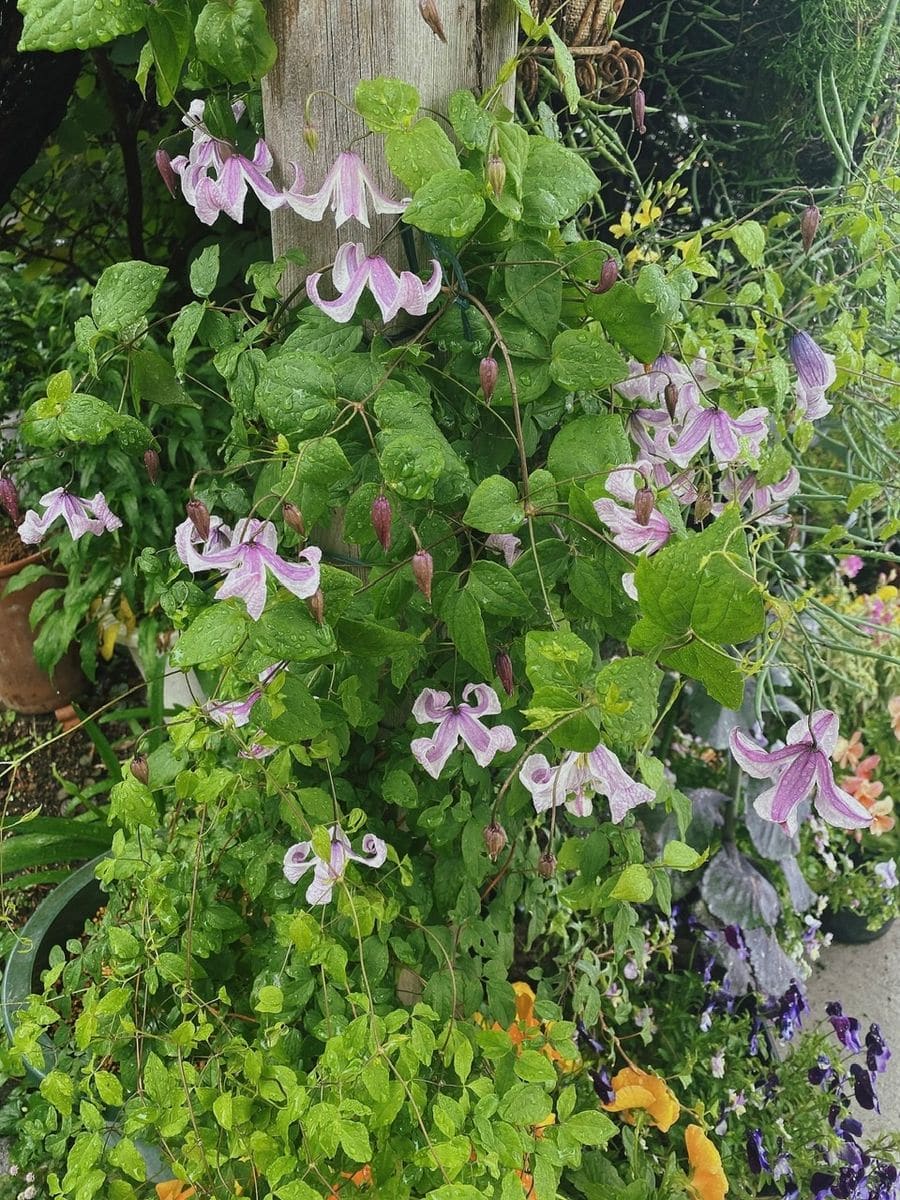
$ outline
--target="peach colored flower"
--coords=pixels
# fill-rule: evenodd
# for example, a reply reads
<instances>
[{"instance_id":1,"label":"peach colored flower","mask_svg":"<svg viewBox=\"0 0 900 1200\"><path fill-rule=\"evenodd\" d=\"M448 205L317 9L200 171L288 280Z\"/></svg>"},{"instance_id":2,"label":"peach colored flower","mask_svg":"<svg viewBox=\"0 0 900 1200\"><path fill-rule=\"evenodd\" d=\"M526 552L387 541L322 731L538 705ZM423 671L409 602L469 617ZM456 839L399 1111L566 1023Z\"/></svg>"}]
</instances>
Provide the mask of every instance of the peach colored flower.
<instances>
[{"instance_id":1,"label":"peach colored flower","mask_svg":"<svg viewBox=\"0 0 900 1200\"><path fill-rule=\"evenodd\" d=\"M833 760L842 768L846 770L855 770L864 752L864 748L861 738L861 730L855 730L849 738L839 737L832 756Z\"/></svg>"},{"instance_id":2,"label":"peach colored flower","mask_svg":"<svg viewBox=\"0 0 900 1200\"><path fill-rule=\"evenodd\" d=\"M685 1131L685 1144L692 1173L689 1180L689 1187L694 1200L723 1200L729 1189L729 1184L723 1170L719 1152L700 1126L690 1124Z\"/></svg>"},{"instance_id":3,"label":"peach colored flower","mask_svg":"<svg viewBox=\"0 0 900 1200\"><path fill-rule=\"evenodd\" d=\"M680 1114L680 1105L662 1078L636 1068L626 1067L618 1072L611 1081L615 1097L613 1101L602 1106L608 1112L623 1112L623 1119L630 1124L634 1123L633 1112L637 1110L646 1111L652 1124L665 1133L677 1121Z\"/></svg>"},{"instance_id":4,"label":"peach colored flower","mask_svg":"<svg viewBox=\"0 0 900 1200\"><path fill-rule=\"evenodd\" d=\"M865 777L853 776L842 780L844 789L851 795L868 808L880 797L884 789L884 784L880 781L872 780Z\"/></svg>"}]
</instances>

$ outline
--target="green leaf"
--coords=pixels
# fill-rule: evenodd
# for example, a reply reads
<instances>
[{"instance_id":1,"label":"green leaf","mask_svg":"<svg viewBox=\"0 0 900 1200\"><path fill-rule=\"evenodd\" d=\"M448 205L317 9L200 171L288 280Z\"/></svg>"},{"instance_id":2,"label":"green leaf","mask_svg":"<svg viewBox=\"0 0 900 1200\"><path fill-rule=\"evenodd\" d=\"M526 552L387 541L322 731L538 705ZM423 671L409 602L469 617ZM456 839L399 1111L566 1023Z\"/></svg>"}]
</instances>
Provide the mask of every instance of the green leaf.
<instances>
[{"instance_id":1,"label":"green leaf","mask_svg":"<svg viewBox=\"0 0 900 1200\"><path fill-rule=\"evenodd\" d=\"M619 876L610 894L612 899L621 901L637 903L644 903L650 899L653 894L653 884L652 879L646 867L642 864L631 864L624 869Z\"/></svg>"},{"instance_id":2,"label":"green leaf","mask_svg":"<svg viewBox=\"0 0 900 1200\"><path fill-rule=\"evenodd\" d=\"M582 391L605 388L629 377L628 363L602 335L601 325L593 321L579 328L565 330L554 339L552 348L551 375L556 383L572 391Z\"/></svg>"},{"instance_id":3,"label":"green leaf","mask_svg":"<svg viewBox=\"0 0 900 1200\"><path fill-rule=\"evenodd\" d=\"M530 137L528 159L523 178L523 221L531 226L552 227L574 215L599 189L599 183L590 167L583 158L573 151L543 136Z\"/></svg>"},{"instance_id":4,"label":"green leaf","mask_svg":"<svg viewBox=\"0 0 900 1200\"><path fill-rule=\"evenodd\" d=\"M411 127L389 132L385 140L385 152L388 164L393 173L405 184L414 191L422 187L430 177L439 172L458 168L458 159L455 147L440 125L429 116L415 122Z\"/></svg>"},{"instance_id":5,"label":"green leaf","mask_svg":"<svg viewBox=\"0 0 900 1200\"><path fill-rule=\"evenodd\" d=\"M554 262L546 245L533 240L521 240L513 243L507 252L504 279L510 308L547 341L554 334L559 324L562 301L563 281L558 265Z\"/></svg>"},{"instance_id":6,"label":"green leaf","mask_svg":"<svg viewBox=\"0 0 900 1200\"><path fill-rule=\"evenodd\" d=\"M557 75L567 103L570 114L575 114L578 110L581 97L576 75L575 63L571 51L551 25L548 30L548 36L554 51L554 61Z\"/></svg>"},{"instance_id":7,"label":"green leaf","mask_svg":"<svg viewBox=\"0 0 900 1200\"><path fill-rule=\"evenodd\" d=\"M433 175L418 189L403 215L403 221L425 232L447 237L457 238L466 236L476 228L484 215L485 203L478 180L468 171L455 167L448 170L442 170Z\"/></svg>"},{"instance_id":8,"label":"green leaf","mask_svg":"<svg viewBox=\"0 0 900 1200\"><path fill-rule=\"evenodd\" d=\"M38 446L52 447L66 441L97 446L113 436L126 451L143 450L153 442L151 431L139 421L125 413L119 413L104 401L92 396L75 392L58 402L49 395L31 405L22 418L21 432L26 441Z\"/></svg>"},{"instance_id":9,"label":"green leaf","mask_svg":"<svg viewBox=\"0 0 900 1200\"><path fill-rule=\"evenodd\" d=\"M50 50L57 53L73 49L84 50L107 43L120 36L136 32L144 25L147 13L146 0L20 0L19 8L25 17L18 51Z\"/></svg>"},{"instance_id":10,"label":"green leaf","mask_svg":"<svg viewBox=\"0 0 900 1200\"><path fill-rule=\"evenodd\" d=\"M170 655L172 665L183 670L193 666L206 664L215 665L234 653L242 643L248 631L246 614L242 605L235 601L217 603L203 610L180 636Z\"/></svg>"},{"instance_id":11,"label":"green leaf","mask_svg":"<svg viewBox=\"0 0 900 1200\"><path fill-rule=\"evenodd\" d=\"M493 667L487 641L483 617L477 601L468 589L448 594L441 608L440 615L446 626L449 634L461 657L473 667L482 678L489 679L493 677Z\"/></svg>"},{"instance_id":12,"label":"green leaf","mask_svg":"<svg viewBox=\"0 0 900 1200\"><path fill-rule=\"evenodd\" d=\"M630 284L620 280L606 293L591 296L586 304L591 315L600 321L607 335L643 363L651 362L662 352L665 336L665 320L656 307L656 303L641 298Z\"/></svg>"},{"instance_id":13,"label":"green leaf","mask_svg":"<svg viewBox=\"0 0 900 1200\"><path fill-rule=\"evenodd\" d=\"M501 1119L519 1127L532 1126L544 1120L552 1110L547 1094L540 1085L524 1083L514 1084L501 1098L498 1114Z\"/></svg>"},{"instance_id":14,"label":"green leaf","mask_svg":"<svg viewBox=\"0 0 900 1200\"><path fill-rule=\"evenodd\" d=\"M364 1163L369 1162L372 1157L372 1150L367 1130L361 1122L355 1121L344 1121L341 1127L340 1138L340 1145L349 1158L355 1162Z\"/></svg>"},{"instance_id":15,"label":"green leaf","mask_svg":"<svg viewBox=\"0 0 900 1200\"><path fill-rule=\"evenodd\" d=\"M65 1117L71 1116L74 1096L74 1081L69 1075L59 1070L51 1070L41 1081L39 1090L42 1096Z\"/></svg>"},{"instance_id":16,"label":"green leaf","mask_svg":"<svg viewBox=\"0 0 900 1200\"><path fill-rule=\"evenodd\" d=\"M605 1113L589 1110L575 1113L567 1119L562 1127L583 1145L598 1148L604 1148L617 1131L617 1126Z\"/></svg>"},{"instance_id":17,"label":"green leaf","mask_svg":"<svg viewBox=\"0 0 900 1200\"><path fill-rule=\"evenodd\" d=\"M702 865L706 860L708 853L699 853L692 846L677 840L667 842L663 849L662 860L664 865L672 869L683 871L692 871Z\"/></svg>"},{"instance_id":18,"label":"green leaf","mask_svg":"<svg viewBox=\"0 0 900 1200\"><path fill-rule=\"evenodd\" d=\"M217 242L207 246L203 250L191 264L189 273L191 288L195 295L202 298L208 297L215 288L218 278L220 266L220 248Z\"/></svg>"},{"instance_id":19,"label":"green leaf","mask_svg":"<svg viewBox=\"0 0 900 1200\"><path fill-rule=\"evenodd\" d=\"M555 1087L557 1080L557 1073L551 1062L545 1055L536 1050L524 1049L514 1062L514 1071L518 1078L528 1083L543 1084Z\"/></svg>"},{"instance_id":20,"label":"green leaf","mask_svg":"<svg viewBox=\"0 0 900 1200\"><path fill-rule=\"evenodd\" d=\"M129 1137L122 1137L109 1151L109 1161L132 1178L140 1182L147 1179L147 1166L140 1152L134 1142Z\"/></svg>"},{"instance_id":21,"label":"green leaf","mask_svg":"<svg viewBox=\"0 0 900 1200\"><path fill-rule=\"evenodd\" d=\"M460 141L470 149L487 150L493 122L489 114L480 106L471 92L467 90L458 90L451 95L449 103L449 117L455 132Z\"/></svg>"},{"instance_id":22,"label":"green leaf","mask_svg":"<svg viewBox=\"0 0 900 1200\"><path fill-rule=\"evenodd\" d=\"M110 792L110 804L108 818L110 824L117 822L132 832L139 826L145 826L155 830L159 819L152 793L149 788L129 774L120 782L114 785Z\"/></svg>"},{"instance_id":23,"label":"green leaf","mask_svg":"<svg viewBox=\"0 0 900 1200\"><path fill-rule=\"evenodd\" d=\"M583 482L599 474L605 475L612 467L629 461L632 452L621 418L614 414L603 413L597 415L578 417L566 424L553 439L548 452L547 466L559 483Z\"/></svg>"},{"instance_id":24,"label":"green leaf","mask_svg":"<svg viewBox=\"0 0 900 1200\"><path fill-rule=\"evenodd\" d=\"M420 500L432 495L434 486L441 477L444 467L444 455L442 446L434 441L424 440L418 435L410 433L388 437L379 455L379 464L384 480L390 488L403 498L414 500Z\"/></svg>"},{"instance_id":25,"label":"green leaf","mask_svg":"<svg viewBox=\"0 0 900 1200\"><path fill-rule=\"evenodd\" d=\"M534 687L553 686L575 690L588 681L594 657L590 647L575 634L561 629L552 632L530 631L526 634L526 674Z\"/></svg>"},{"instance_id":26,"label":"green leaf","mask_svg":"<svg viewBox=\"0 0 900 1200\"><path fill-rule=\"evenodd\" d=\"M156 68L156 97L159 104L165 108L172 101L180 83L181 75L191 44L193 33L193 17L189 8L184 5L183 0L157 0L156 4L147 8L146 19L149 42Z\"/></svg>"},{"instance_id":27,"label":"green leaf","mask_svg":"<svg viewBox=\"0 0 900 1200\"><path fill-rule=\"evenodd\" d=\"M304 601L292 596L286 596L268 605L259 620L252 627L254 647L266 655L272 655L270 660L283 659L294 662L299 662L330 657L337 649L334 633L328 623L318 625Z\"/></svg>"},{"instance_id":28,"label":"green leaf","mask_svg":"<svg viewBox=\"0 0 900 1200\"><path fill-rule=\"evenodd\" d=\"M91 307L92 317L98 329L120 332L135 324L153 305L167 273L167 268L134 260L115 263L103 271L94 290Z\"/></svg>"},{"instance_id":29,"label":"green leaf","mask_svg":"<svg viewBox=\"0 0 900 1200\"><path fill-rule=\"evenodd\" d=\"M258 411L269 427L289 438L299 437L307 438L326 432L337 413L335 377L332 368L324 357L297 350L281 352L267 362L255 391L255 400Z\"/></svg>"},{"instance_id":30,"label":"green leaf","mask_svg":"<svg viewBox=\"0 0 900 1200\"><path fill-rule=\"evenodd\" d=\"M258 80L271 69L277 57L277 48L268 31L265 11L260 0L208 0L198 17L195 29L195 41L199 59L218 70L229 82L236 84L249 80Z\"/></svg>"},{"instance_id":31,"label":"green leaf","mask_svg":"<svg viewBox=\"0 0 900 1200\"><path fill-rule=\"evenodd\" d=\"M485 533L513 533L524 521L524 512L514 483L502 476L494 475L485 479L475 488L463 517L464 524Z\"/></svg>"},{"instance_id":32,"label":"green leaf","mask_svg":"<svg viewBox=\"0 0 900 1200\"><path fill-rule=\"evenodd\" d=\"M597 678L596 688L602 716L603 727L611 740L622 746L638 746L651 735L657 716L658 693L662 680L662 672L647 658L639 656L615 660L603 667Z\"/></svg>"},{"instance_id":33,"label":"green leaf","mask_svg":"<svg viewBox=\"0 0 900 1200\"><path fill-rule=\"evenodd\" d=\"M756 267L761 266L764 258L766 239L766 232L762 225L754 220L746 220L735 226L730 232L731 237L741 254L751 266Z\"/></svg>"},{"instance_id":34,"label":"green leaf","mask_svg":"<svg viewBox=\"0 0 900 1200\"><path fill-rule=\"evenodd\" d=\"M255 1012L276 1014L282 1012L284 1007L284 996L281 988L273 985L263 985L259 990L254 1007Z\"/></svg>"},{"instance_id":35,"label":"green leaf","mask_svg":"<svg viewBox=\"0 0 900 1200\"><path fill-rule=\"evenodd\" d=\"M161 407L180 406L198 407L187 394L178 379L173 365L154 350L147 348L142 348L131 352L131 383L133 396L138 403L155 404Z\"/></svg>"},{"instance_id":36,"label":"green leaf","mask_svg":"<svg viewBox=\"0 0 900 1200\"><path fill-rule=\"evenodd\" d=\"M484 559L476 561L471 567L467 588L472 594L483 611L502 617L528 616L532 611L532 605L525 592L511 571L500 563Z\"/></svg>"},{"instance_id":37,"label":"green leaf","mask_svg":"<svg viewBox=\"0 0 900 1200\"><path fill-rule=\"evenodd\" d=\"M668 280L662 268L657 263L650 263L641 267L635 286L636 295L643 301L653 306L663 321L672 321L677 317L681 309L681 301L679 292Z\"/></svg>"},{"instance_id":38,"label":"green leaf","mask_svg":"<svg viewBox=\"0 0 900 1200\"><path fill-rule=\"evenodd\" d=\"M408 127L414 119L420 106L420 96L414 87L400 80L384 77L379 77L370 81L362 81L357 85L354 95L355 106L371 131L387 133Z\"/></svg>"}]
</instances>

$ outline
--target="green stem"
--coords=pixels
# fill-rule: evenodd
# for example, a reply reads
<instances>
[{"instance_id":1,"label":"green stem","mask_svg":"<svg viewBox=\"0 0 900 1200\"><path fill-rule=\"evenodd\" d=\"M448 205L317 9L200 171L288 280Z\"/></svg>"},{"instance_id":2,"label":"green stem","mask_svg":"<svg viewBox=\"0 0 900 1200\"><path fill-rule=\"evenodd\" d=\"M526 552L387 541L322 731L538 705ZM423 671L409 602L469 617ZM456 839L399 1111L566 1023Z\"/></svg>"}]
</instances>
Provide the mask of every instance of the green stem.
<instances>
[{"instance_id":1,"label":"green stem","mask_svg":"<svg viewBox=\"0 0 900 1200\"><path fill-rule=\"evenodd\" d=\"M877 76L883 62L887 47L897 16L899 0L889 0L884 16L882 29L867 76L862 88L858 103L851 119L848 135L848 141L851 151L859 135L860 130Z\"/></svg>"}]
</instances>

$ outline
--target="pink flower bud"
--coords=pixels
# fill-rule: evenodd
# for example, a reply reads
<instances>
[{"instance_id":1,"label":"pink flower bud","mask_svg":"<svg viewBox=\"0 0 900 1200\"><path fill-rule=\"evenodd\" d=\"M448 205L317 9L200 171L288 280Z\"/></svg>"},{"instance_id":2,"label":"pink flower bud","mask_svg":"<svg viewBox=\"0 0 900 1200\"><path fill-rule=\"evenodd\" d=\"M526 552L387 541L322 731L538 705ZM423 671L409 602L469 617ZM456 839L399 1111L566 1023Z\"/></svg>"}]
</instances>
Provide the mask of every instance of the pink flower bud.
<instances>
[{"instance_id":1,"label":"pink flower bud","mask_svg":"<svg viewBox=\"0 0 900 1200\"><path fill-rule=\"evenodd\" d=\"M144 465L150 482L155 485L159 476L160 466L160 461L159 454L152 448L146 451L143 456Z\"/></svg>"},{"instance_id":2,"label":"pink flower bud","mask_svg":"<svg viewBox=\"0 0 900 1200\"><path fill-rule=\"evenodd\" d=\"M171 158L166 150L161 147L156 150L155 157L155 163L158 171L170 194L174 197L176 194L178 183L178 177L171 164Z\"/></svg>"},{"instance_id":3,"label":"pink flower bud","mask_svg":"<svg viewBox=\"0 0 900 1200\"><path fill-rule=\"evenodd\" d=\"M537 868L539 876L547 881L555 875L557 868L557 861L554 855L550 851L546 851L541 856L538 862Z\"/></svg>"},{"instance_id":4,"label":"pink flower bud","mask_svg":"<svg viewBox=\"0 0 900 1200\"><path fill-rule=\"evenodd\" d=\"M301 539L305 538L305 523L301 512L294 503L287 502L282 505L282 517L285 522Z\"/></svg>"},{"instance_id":5,"label":"pink flower bud","mask_svg":"<svg viewBox=\"0 0 900 1200\"><path fill-rule=\"evenodd\" d=\"M193 525L198 537L204 542L208 540L210 533L210 515L207 507L201 500L193 499L187 503L186 508L187 515Z\"/></svg>"},{"instance_id":6,"label":"pink flower bud","mask_svg":"<svg viewBox=\"0 0 900 1200\"><path fill-rule=\"evenodd\" d=\"M141 753L134 756L130 764L130 770L133 777L145 786L149 784L149 766L147 756Z\"/></svg>"},{"instance_id":7,"label":"pink flower bud","mask_svg":"<svg viewBox=\"0 0 900 1200\"><path fill-rule=\"evenodd\" d=\"M311 614L318 625L322 625L324 622L325 602L324 595L320 587L307 601L308 608Z\"/></svg>"},{"instance_id":8,"label":"pink flower bud","mask_svg":"<svg viewBox=\"0 0 900 1200\"><path fill-rule=\"evenodd\" d=\"M380 494L374 499L371 509L371 522L377 538L384 551L389 549L391 542L392 508L386 496Z\"/></svg>"},{"instance_id":9,"label":"pink flower bud","mask_svg":"<svg viewBox=\"0 0 900 1200\"><path fill-rule=\"evenodd\" d=\"M17 527L21 522L21 516L18 491L14 482L4 471L0 476L0 505L10 518Z\"/></svg>"},{"instance_id":10,"label":"pink flower bud","mask_svg":"<svg viewBox=\"0 0 900 1200\"><path fill-rule=\"evenodd\" d=\"M512 662L509 655L506 651L501 650L497 652L494 661L495 671L507 695L511 696L514 689L514 675Z\"/></svg>"},{"instance_id":11,"label":"pink flower bud","mask_svg":"<svg viewBox=\"0 0 900 1200\"><path fill-rule=\"evenodd\" d=\"M820 219L820 210L814 204L805 208L801 217L800 225L803 248L805 252L809 251L816 235Z\"/></svg>"},{"instance_id":12,"label":"pink flower bud","mask_svg":"<svg viewBox=\"0 0 900 1200\"><path fill-rule=\"evenodd\" d=\"M507 171L506 165L503 159L497 155L491 155L488 160L487 167L487 178L489 186L493 195L498 196L502 195L505 186Z\"/></svg>"},{"instance_id":13,"label":"pink flower bud","mask_svg":"<svg viewBox=\"0 0 900 1200\"><path fill-rule=\"evenodd\" d=\"M648 526L654 509L654 492L645 485L636 490L634 502L634 514L636 522L643 527Z\"/></svg>"},{"instance_id":14,"label":"pink flower bud","mask_svg":"<svg viewBox=\"0 0 900 1200\"><path fill-rule=\"evenodd\" d=\"M634 130L638 133L642 135L646 132L645 117L646 101L645 93L641 88L637 88L632 94L630 99Z\"/></svg>"},{"instance_id":15,"label":"pink flower bud","mask_svg":"<svg viewBox=\"0 0 900 1200\"><path fill-rule=\"evenodd\" d=\"M490 355L482 359L479 366L479 378L481 389L486 400L490 403L499 377L499 366L496 360Z\"/></svg>"},{"instance_id":16,"label":"pink flower bud","mask_svg":"<svg viewBox=\"0 0 900 1200\"><path fill-rule=\"evenodd\" d=\"M496 861L508 842L507 832L496 820L492 820L490 824L483 829L483 838L488 855L492 862Z\"/></svg>"},{"instance_id":17,"label":"pink flower bud","mask_svg":"<svg viewBox=\"0 0 900 1200\"><path fill-rule=\"evenodd\" d=\"M430 553L424 550L418 550L413 556L411 562L412 572L416 583L420 591L429 603L431 602L432 581L434 572L433 559Z\"/></svg>"},{"instance_id":18,"label":"pink flower bud","mask_svg":"<svg viewBox=\"0 0 900 1200\"><path fill-rule=\"evenodd\" d=\"M665 385L664 394L664 400L667 411L671 420L675 420L676 409L679 396L679 390L677 385L671 381Z\"/></svg>"},{"instance_id":19,"label":"pink flower bud","mask_svg":"<svg viewBox=\"0 0 900 1200\"><path fill-rule=\"evenodd\" d=\"M597 284L588 289L595 294L603 294L609 291L617 281L619 277L619 270L617 262L614 258L610 257L605 260L601 269L600 276Z\"/></svg>"},{"instance_id":20,"label":"pink flower bud","mask_svg":"<svg viewBox=\"0 0 900 1200\"><path fill-rule=\"evenodd\" d=\"M435 0L418 0L420 14L432 31L443 43L447 42L446 36L437 7Z\"/></svg>"}]
</instances>

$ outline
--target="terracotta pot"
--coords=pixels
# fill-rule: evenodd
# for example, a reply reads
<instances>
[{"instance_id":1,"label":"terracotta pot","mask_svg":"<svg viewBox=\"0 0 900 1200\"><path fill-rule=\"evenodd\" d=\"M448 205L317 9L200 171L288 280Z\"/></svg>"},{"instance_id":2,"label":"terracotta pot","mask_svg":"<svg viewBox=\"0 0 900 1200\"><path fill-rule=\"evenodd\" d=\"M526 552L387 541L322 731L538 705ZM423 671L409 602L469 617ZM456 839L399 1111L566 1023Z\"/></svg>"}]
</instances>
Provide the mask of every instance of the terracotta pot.
<instances>
[{"instance_id":1,"label":"terracotta pot","mask_svg":"<svg viewBox=\"0 0 900 1200\"><path fill-rule=\"evenodd\" d=\"M36 634L29 625L30 609L37 596L60 583L60 576L46 575L20 590L7 595L5 582L27 566L43 561L43 556L39 552L15 562L0 566L0 696L0 703L18 712L27 714L48 713L68 705L84 688L85 680L80 667L77 646L73 644L54 669L51 676L35 661L33 649Z\"/></svg>"}]
</instances>

